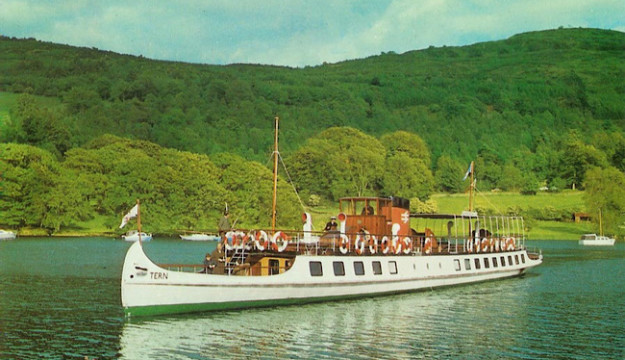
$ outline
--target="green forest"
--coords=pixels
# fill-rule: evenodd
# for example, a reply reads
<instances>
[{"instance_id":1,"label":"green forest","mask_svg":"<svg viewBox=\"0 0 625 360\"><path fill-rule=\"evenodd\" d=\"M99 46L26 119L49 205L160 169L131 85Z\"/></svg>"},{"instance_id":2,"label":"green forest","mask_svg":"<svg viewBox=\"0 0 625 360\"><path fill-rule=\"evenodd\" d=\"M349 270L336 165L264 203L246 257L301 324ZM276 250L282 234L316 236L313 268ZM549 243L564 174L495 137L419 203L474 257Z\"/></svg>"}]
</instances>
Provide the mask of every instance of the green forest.
<instances>
[{"instance_id":1,"label":"green forest","mask_svg":"<svg viewBox=\"0 0 625 360\"><path fill-rule=\"evenodd\" d=\"M620 234L625 212L624 178L625 162L625 33L592 29L557 29L516 35L503 40L458 47L434 47L402 54L384 53L366 58L302 68L244 64L222 66L160 61L87 48L80 48L28 39L0 38L0 226L16 229L33 229L51 234L65 231L115 233L122 215L140 198L144 205L146 230L171 234L179 229L213 229L226 201L241 227L267 226L270 219L274 117L279 116L281 166L278 223L285 227L299 227L301 209L328 206L342 196L392 195L410 198L416 210L431 209L432 194L465 192L469 182L462 179L470 161L474 160L478 189L533 194L539 191L586 190L585 211L595 214L601 209L611 232ZM525 215L541 220L540 210Z\"/></svg>"}]
</instances>

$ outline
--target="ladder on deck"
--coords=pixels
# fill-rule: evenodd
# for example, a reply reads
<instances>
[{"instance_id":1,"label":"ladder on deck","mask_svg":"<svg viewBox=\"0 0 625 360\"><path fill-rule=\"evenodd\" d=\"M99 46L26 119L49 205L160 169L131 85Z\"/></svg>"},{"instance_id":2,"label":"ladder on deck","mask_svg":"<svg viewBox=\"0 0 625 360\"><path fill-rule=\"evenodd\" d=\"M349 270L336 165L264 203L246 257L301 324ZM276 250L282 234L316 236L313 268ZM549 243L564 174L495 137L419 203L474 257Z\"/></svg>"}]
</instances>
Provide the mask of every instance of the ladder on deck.
<instances>
[{"instance_id":1,"label":"ladder on deck","mask_svg":"<svg viewBox=\"0 0 625 360\"><path fill-rule=\"evenodd\" d=\"M245 262L249 254L246 252L244 247L240 247L242 248L237 248L233 250L233 254L225 264L225 274L232 275L235 267ZM227 250L226 253L227 256Z\"/></svg>"}]
</instances>

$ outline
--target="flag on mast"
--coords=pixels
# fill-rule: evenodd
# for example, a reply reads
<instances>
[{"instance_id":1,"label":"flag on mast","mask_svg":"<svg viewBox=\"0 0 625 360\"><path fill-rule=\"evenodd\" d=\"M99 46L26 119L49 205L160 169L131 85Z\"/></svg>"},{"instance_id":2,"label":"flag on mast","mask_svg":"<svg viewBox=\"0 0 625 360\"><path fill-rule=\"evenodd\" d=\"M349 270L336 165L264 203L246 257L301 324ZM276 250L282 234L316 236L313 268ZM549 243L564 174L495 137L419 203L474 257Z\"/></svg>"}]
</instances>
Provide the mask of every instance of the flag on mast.
<instances>
[{"instance_id":1,"label":"flag on mast","mask_svg":"<svg viewBox=\"0 0 625 360\"><path fill-rule=\"evenodd\" d=\"M473 163L474 162L471 162L468 169L467 170L462 180L466 180L468 176L472 173Z\"/></svg>"},{"instance_id":2,"label":"flag on mast","mask_svg":"<svg viewBox=\"0 0 625 360\"><path fill-rule=\"evenodd\" d=\"M122 219L122 221L120 227L119 226L120 229L124 227L129 221L131 219L136 217L138 213L138 206L140 205L136 204Z\"/></svg>"}]
</instances>

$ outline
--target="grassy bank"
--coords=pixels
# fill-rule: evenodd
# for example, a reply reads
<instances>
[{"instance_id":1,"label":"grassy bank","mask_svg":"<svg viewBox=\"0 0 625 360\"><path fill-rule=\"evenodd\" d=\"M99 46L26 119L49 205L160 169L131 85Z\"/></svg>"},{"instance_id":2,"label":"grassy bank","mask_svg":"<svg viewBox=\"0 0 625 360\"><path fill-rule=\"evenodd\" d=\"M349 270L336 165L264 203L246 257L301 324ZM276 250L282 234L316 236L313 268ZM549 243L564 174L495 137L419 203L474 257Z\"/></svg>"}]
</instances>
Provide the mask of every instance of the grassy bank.
<instances>
[{"instance_id":1,"label":"grassy bank","mask_svg":"<svg viewBox=\"0 0 625 360\"><path fill-rule=\"evenodd\" d=\"M547 209L555 213L572 214L573 211L585 211L585 204L583 198L583 192L570 190L557 193L540 192L535 195L521 195L517 193L490 192L486 193L479 193L475 198L475 209L488 209L496 213L508 213L520 211L537 211ZM587 221L576 223L571 218L560 221L551 221L537 220L526 217L526 222L530 230L528 239L555 240L578 240L582 233L596 232L595 224ZM437 194L432 196L438 207L438 211L442 213L458 213L468 208L468 196L464 194Z\"/></svg>"},{"instance_id":2,"label":"grassy bank","mask_svg":"<svg viewBox=\"0 0 625 360\"><path fill-rule=\"evenodd\" d=\"M565 191L560 193L539 193L535 195L528 196L515 193L483 193L477 195L475 199L475 208L480 209L488 209L495 213L507 213L516 210L540 209L549 208L556 212L560 211L565 212L569 209L577 209L577 211L584 211L583 191ZM525 217L526 224L530 231L527 237L531 240L578 240L582 233L597 232L595 224L587 221L575 224L572 220L556 221L545 221ZM119 236L124 230L108 228L103 219L94 219L80 224L73 228L66 228L59 232L53 236ZM468 208L468 196L464 194L434 194L431 199L436 203L439 213L460 213ZM335 203L308 209L313 218L314 229L318 230L322 229L330 216L334 216L339 212ZM20 236L47 236L44 229L21 229ZM149 224L144 224L144 230L150 231ZM218 219L214 219L215 229Z\"/></svg>"}]
</instances>

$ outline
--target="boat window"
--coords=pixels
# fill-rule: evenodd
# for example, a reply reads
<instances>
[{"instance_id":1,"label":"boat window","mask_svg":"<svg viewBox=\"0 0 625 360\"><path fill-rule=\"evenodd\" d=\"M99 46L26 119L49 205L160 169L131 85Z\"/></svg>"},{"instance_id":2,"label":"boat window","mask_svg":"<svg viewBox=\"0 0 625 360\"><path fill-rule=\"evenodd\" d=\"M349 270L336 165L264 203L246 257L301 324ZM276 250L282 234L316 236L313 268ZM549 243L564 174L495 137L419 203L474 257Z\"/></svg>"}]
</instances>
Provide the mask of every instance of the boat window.
<instances>
[{"instance_id":1,"label":"boat window","mask_svg":"<svg viewBox=\"0 0 625 360\"><path fill-rule=\"evenodd\" d=\"M376 275L378 275L382 274L381 263L378 261L373 261L372 263L373 273Z\"/></svg>"},{"instance_id":2,"label":"boat window","mask_svg":"<svg viewBox=\"0 0 625 360\"><path fill-rule=\"evenodd\" d=\"M475 258L474 260L475 264L475 269L480 269L481 267L480 259L479 258Z\"/></svg>"},{"instance_id":3,"label":"boat window","mask_svg":"<svg viewBox=\"0 0 625 360\"><path fill-rule=\"evenodd\" d=\"M365 274L364 265L362 261L358 261L354 262L354 271L356 275L363 275Z\"/></svg>"},{"instance_id":4,"label":"boat window","mask_svg":"<svg viewBox=\"0 0 625 360\"><path fill-rule=\"evenodd\" d=\"M521 254L521 258L523 265L525 262L525 258L524 254Z\"/></svg>"},{"instance_id":5,"label":"boat window","mask_svg":"<svg viewBox=\"0 0 625 360\"><path fill-rule=\"evenodd\" d=\"M395 261L389 261L389 270L390 274L397 274L397 266Z\"/></svg>"},{"instance_id":6,"label":"boat window","mask_svg":"<svg viewBox=\"0 0 625 360\"><path fill-rule=\"evenodd\" d=\"M312 276L321 276L323 275L321 262L313 261L312 260L309 264L311 277Z\"/></svg>"},{"instance_id":7,"label":"boat window","mask_svg":"<svg viewBox=\"0 0 625 360\"><path fill-rule=\"evenodd\" d=\"M495 257L492 258L492 263L494 268L497 268L498 266L497 258Z\"/></svg>"},{"instance_id":8,"label":"boat window","mask_svg":"<svg viewBox=\"0 0 625 360\"><path fill-rule=\"evenodd\" d=\"M460 263L459 259L454 259L454 263L455 269L456 271L460 271L461 269Z\"/></svg>"},{"instance_id":9,"label":"boat window","mask_svg":"<svg viewBox=\"0 0 625 360\"><path fill-rule=\"evenodd\" d=\"M502 267L506 266L505 257L503 256L500 257L501 265Z\"/></svg>"},{"instance_id":10,"label":"boat window","mask_svg":"<svg viewBox=\"0 0 625 360\"><path fill-rule=\"evenodd\" d=\"M484 268L488 269L489 267L490 269L489 259L487 258L482 259L484 260Z\"/></svg>"},{"instance_id":11,"label":"boat window","mask_svg":"<svg viewBox=\"0 0 625 360\"><path fill-rule=\"evenodd\" d=\"M515 264L518 265L519 265L519 259L518 255L515 255Z\"/></svg>"},{"instance_id":12,"label":"boat window","mask_svg":"<svg viewBox=\"0 0 625 360\"><path fill-rule=\"evenodd\" d=\"M508 257L508 263L510 266L513 265L512 257L510 254Z\"/></svg>"},{"instance_id":13,"label":"boat window","mask_svg":"<svg viewBox=\"0 0 625 360\"><path fill-rule=\"evenodd\" d=\"M464 259L465 263L465 270L471 270L471 264L470 259Z\"/></svg>"},{"instance_id":14,"label":"boat window","mask_svg":"<svg viewBox=\"0 0 625 360\"><path fill-rule=\"evenodd\" d=\"M334 275L337 276L344 276L345 274L345 272L344 263L340 261L338 262L333 262Z\"/></svg>"},{"instance_id":15,"label":"boat window","mask_svg":"<svg viewBox=\"0 0 625 360\"><path fill-rule=\"evenodd\" d=\"M279 274L280 268L279 260L275 259L270 259L269 262L269 275L274 275Z\"/></svg>"}]
</instances>

